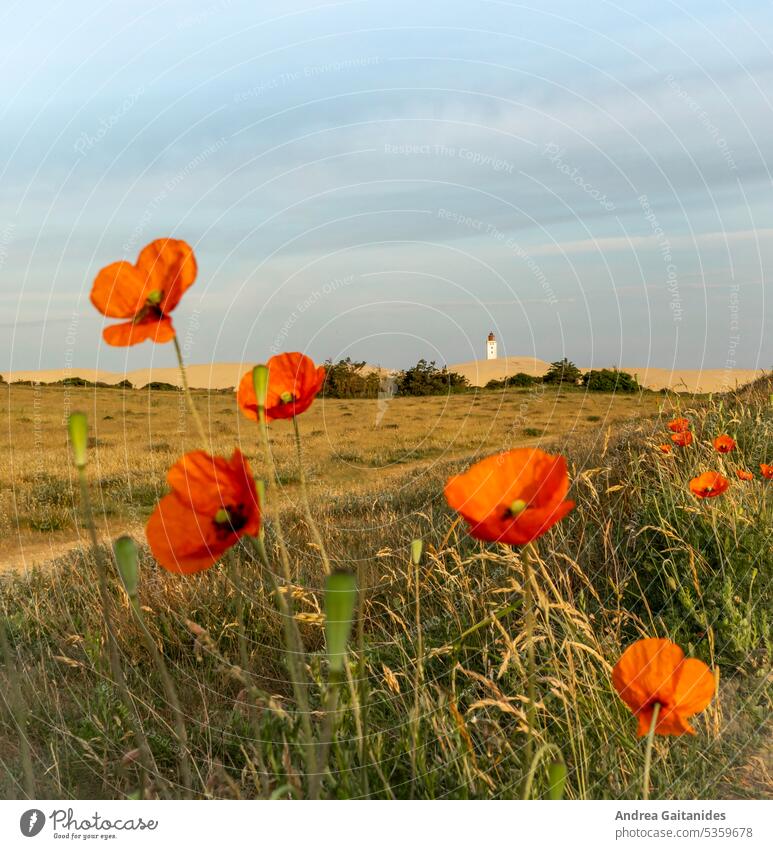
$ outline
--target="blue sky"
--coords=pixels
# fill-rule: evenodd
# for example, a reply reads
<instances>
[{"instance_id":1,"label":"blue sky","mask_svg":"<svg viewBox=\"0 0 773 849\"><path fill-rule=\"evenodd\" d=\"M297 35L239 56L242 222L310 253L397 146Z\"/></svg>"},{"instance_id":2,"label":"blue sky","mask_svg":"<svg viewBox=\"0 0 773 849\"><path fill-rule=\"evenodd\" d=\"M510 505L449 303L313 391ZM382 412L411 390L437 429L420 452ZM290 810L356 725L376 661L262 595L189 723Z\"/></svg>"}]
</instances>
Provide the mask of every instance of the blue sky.
<instances>
[{"instance_id":1,"label":"blue sky","mask_svg":"<svg viewBox=\"0 0 773 849\"><path fill-rule=\"evenodd\" d=\"M171 345L110 349L100 339L102 321L87 301L91 282L101 265L135 255L151 239L168 234L191 242L199 259L199 278L174 315L190 361L262 360L277 350L305 350L316 358L349 356L398 367L425 357L449 363L482 357L484 336L494 328L503 354L572 359L585 366L770 367L773 363L770 285L773 226L770 161L773 135L773 9L763 2L420 2L260 3L225 0L159 3L7 0L0 4L0 61L4 83L0 145L0 369L173 365Z\"/></svg>"}]
</instances>

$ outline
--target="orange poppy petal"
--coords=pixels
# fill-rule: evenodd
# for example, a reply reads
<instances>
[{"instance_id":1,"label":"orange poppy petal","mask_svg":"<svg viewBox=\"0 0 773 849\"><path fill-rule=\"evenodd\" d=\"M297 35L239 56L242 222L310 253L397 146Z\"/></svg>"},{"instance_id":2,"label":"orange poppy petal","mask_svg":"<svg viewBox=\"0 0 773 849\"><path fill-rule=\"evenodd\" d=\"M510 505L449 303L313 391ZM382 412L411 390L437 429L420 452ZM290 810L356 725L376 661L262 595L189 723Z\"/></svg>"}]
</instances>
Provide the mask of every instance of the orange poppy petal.
<instances>
[{"instance_id":1,"label":"orange poppy petal","mask_svg":"<svg viewBox=\"0 0 773 849\"><path fill-rule=\"evenodd\" d=\"M689 486L690 491L699 498L709 498L718 496L725 492L729 486L729 481L719 473L709 471L702 474L690 481Z\"/></svg>"},{"instance_id":2,"label":"orange poppy petal","mask_svg":"<svg viewBox=\"0 0 773 849\"><path fill-rule=\"evenodd\" d=\"M773 465L761 463L760 466L760 471L764 478L769 479L773 479Z\"/></svg>"},{"instance_id":3,"label":"orange poppy petal","mask_svg":"<svg viewBox=\"0 0 773 849\"><path fill-rule=\"evenodd\" d=\"M681 664L674 693L675 709L685 716L690 716L705 709L711 701L715 693L716 687L716 682L711 670L705 663L695 658L688 658Z\"/></svg>"},{"instance_id":4,"label":"orange poppy petal","mask_svg":"<svg viewBox=\"0 0 773 849\"><path fill-rule=\"evenodd\" d=\"M131 263L122 261L111 264L100 270L94 281L90 295L91 303L105 316L117 318L132 318L139 312L145 302L147 295L145 276Z\"/></svg>"},{"instance_id":5,"label":"orange poppy petal","mask_svg":"<svg viewBox=\"0 0 773 849\"><path fill-rule=\"evenodd\" d=\"M159 564L169 571L181 574L191 574L210 568L232 544L218 539L211 517L196 513L175 494L169 494L161 499L146 526L146 536L153 555Z\"/></svg>"},{"instance_id":6,"label":"orange poppy petal","mask_svg":"<svg viewBox=\"0 0 773 849\"><path fill-rule=\"evenodd\" d=\"M675 672L685 655L680 647L666 639L648 638L633 643L623 654L614 668L612 675L612 682L619 695L635 714L658 701L662 703L671 703L676 684Z\"/></svg>"},{"instance_id":7,"label":"orange poppy petal","mask_svg":"<svg viewBox=\"0 0 773 849\"><path fill-rule=\"evenodd\" d=\"M160 319L155 319L138 322L127 322L109 326L103 330L103 338L109 345L122 347L134 345L149 340L158 343L165 343L171 341L176 334L170 318L165 317Z\"/></svg>"},{"instance_id":8,"label":"orange poppy petal","mask_svg":"<svg viewBox=\"0 0 773 849\"><path fill-rule=\"evenodd\" d=\"M167 477L169 484L177 495L198 512L213 515L224 506L243 505L246 512L253 513L257 508L257 497L254 482L249 466L239 449L234 451L230 461L225 458L213 456L201 450L189 452L170 468Z\"/></svg>"},{"instance_id":9,"label":"orange poppy petal","mask_svg":"<svg viewBox=\"0 0 773 849\"><path fill-rule=\"evenodd\" d=\"M252 369L242 376L237 389L237 403L243 414L249 418L257 421L258 417L257 412L257 401L254 389Z\"/></svg>"},{"instance_id":10,"label":"orange poppy petal","mask_svg":"<svg viewBox=\"0 0 773 849\"><path fill-rule=\"evenodd\" d=\"M137 267L147 278L148 282L146 291L159 290L165 295L158 306L163 313L169 313L175 308L183 294L195 281L197 274L197 266L195 256L192 249L185 241L165 238L155 240L142 249L137 261Z\"/></svg>"}]
</instances>

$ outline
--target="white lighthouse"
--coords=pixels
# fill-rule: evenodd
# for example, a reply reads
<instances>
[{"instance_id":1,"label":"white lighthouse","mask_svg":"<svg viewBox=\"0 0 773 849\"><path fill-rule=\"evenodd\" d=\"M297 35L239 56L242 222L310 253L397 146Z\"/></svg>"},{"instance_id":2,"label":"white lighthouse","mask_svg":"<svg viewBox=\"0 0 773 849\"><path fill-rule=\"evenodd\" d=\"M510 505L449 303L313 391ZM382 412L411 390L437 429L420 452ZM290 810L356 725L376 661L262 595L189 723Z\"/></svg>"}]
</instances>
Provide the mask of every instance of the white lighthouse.
<instances>
[{"instance_id":1,"label":"white lighthouse","mask_svg":"<svg viewBox=\"0 0 773 849\"><path fill-rule=\"evenodd\" d=\"M487 344L486 348L487 360L497 359L497 345L496 338L493 332L490 332L487 338Z\"/></svg>"}]
</instances>

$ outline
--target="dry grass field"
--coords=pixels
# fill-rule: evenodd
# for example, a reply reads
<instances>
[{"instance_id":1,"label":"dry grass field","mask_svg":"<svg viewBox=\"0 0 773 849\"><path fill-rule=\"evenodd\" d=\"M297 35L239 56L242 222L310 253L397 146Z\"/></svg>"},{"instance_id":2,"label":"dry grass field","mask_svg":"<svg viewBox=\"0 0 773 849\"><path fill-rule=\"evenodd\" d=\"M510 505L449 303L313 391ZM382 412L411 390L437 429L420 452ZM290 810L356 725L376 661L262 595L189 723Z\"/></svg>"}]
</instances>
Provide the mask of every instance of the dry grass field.
<instances>
[{"instance_id":1,"label":"dry grass field","mask_svg":"<svg viewBox=\"0 0 773 849\"><path fill-rule=\"evenodd\" d=\"M68 411L86 411L91 422L93 453L90 469L101 533L107 539L128 529L137 532L166 488L166 470L181 454L199 445L181 392L5 385L0 394L4 425L0 439L0 568L29 566L49 560L83 538L79 517L78 484L72 468L65 424ZM652 393L615 395L539 385L535 388L433 397L380 400L319 400L300 421L312 498L326 501L366 491L385 491L398 479L400 487L414 487L435 465L525 445L569 445L578 434L589 433L601 440L624 421L670 414L676 402ZM239 413L232 392L195 392L196 403L211 436L211 452L229 455L236 445L249 457L257 474L262 474L256 427ZM291 424L278 422L273 429L275 453L284 499L296 502L298 478Z\"/></svg>"},{"instance_id":2,"label":"dry grass field","mask_svg":"<svg viewBox=\"0 0 773 849\"><path fill-rule=\"evenodd\" d=\"M300 419L313 505L332 562L358 574L361 603L338 708L330 710L319 553L298 503L298 472L289 422L270 424L280 481L270 488L265 540L271 562L277 558L276 516L283 516L293 578L287 589L306 650L309 712L302 712L289 682L282 636L286 624L252 549L238 544L211 570L187 577L162 571L145 548L142 524L165 489L164 473L186 448L198 446L179 393L3 386L2 544L7 566L19 565L20 552L59 553L58 561L30 569L5 568L0 584L5 643L0 686L8 696L0 715L0 791L5 798L294 798L309 793L304 722L317 734L331 716L336 730L318 790L324 798L509 798L550 793L546 758L528 778L527 647L535 651L537 693L533 734L539 752L561 752L567 768L565 798L638 798L642 791L642 742L635 737L635 721L612 687L610 673L624 648L640 637L667 637L718 671L718 694L693 721L696 736L655 738L652 798L770 797L772 491L756 469L770 458L773 415L770 379L736 394L697 400L649 393L612 396L555 388L469 393L443 398L316 402ZM467 535L441 496L448 474L495 450L529 444L564 452L568 459L575 510L540 539L532 580L533 640L527 639L524 556L512 547L478 542ZM128 695L124 696L107 662L96 556L84 539L63 418L74 409L87 411L91 428L88 479L106 560L116 645ZM254 425L239 415L232 394L200 393L195 398L218 452L240 445L261 475ZM116 574L108 539L129 530L140 544L139 622ZM690 478L714 467L733 479L728 493L701 503L688 490ZM677 411L689 418L696 441L689 449L661 455L666 420ZM719 432L732 432L738 447L728 456L717 456L710 441ZM163 655L179 696L179 715L174 711L156 659ZM424 560L414 569L409 555L413 538L424 540ZM743 467L756 470L753 481L736 481L734 471Z\"/></svg>"}]
</instances>

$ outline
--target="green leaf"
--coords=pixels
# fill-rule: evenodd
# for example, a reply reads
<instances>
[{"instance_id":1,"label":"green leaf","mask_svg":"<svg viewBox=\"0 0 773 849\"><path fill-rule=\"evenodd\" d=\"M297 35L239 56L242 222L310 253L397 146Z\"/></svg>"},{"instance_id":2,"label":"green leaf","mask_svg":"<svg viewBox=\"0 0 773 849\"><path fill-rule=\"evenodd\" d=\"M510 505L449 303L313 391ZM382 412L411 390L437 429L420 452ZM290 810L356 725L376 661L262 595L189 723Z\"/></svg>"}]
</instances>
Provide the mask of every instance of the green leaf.
<instances>
[{"instance_id":1,"label":"green leaf","mask_svg":"<svg viewBox=\"0 0 773 849\"><path fill-rule=\"evenodd\" d=\"M353 616L357 598L357 589L355 576L351 572L335 571L327 577L325 587L325 626L327 650L331 673L337 675L343 672L347 644L352 626Z\"/></svg>"}]
</instances>

